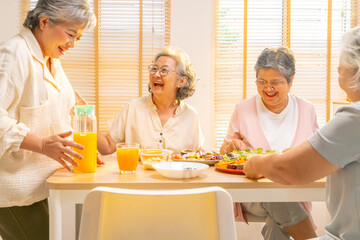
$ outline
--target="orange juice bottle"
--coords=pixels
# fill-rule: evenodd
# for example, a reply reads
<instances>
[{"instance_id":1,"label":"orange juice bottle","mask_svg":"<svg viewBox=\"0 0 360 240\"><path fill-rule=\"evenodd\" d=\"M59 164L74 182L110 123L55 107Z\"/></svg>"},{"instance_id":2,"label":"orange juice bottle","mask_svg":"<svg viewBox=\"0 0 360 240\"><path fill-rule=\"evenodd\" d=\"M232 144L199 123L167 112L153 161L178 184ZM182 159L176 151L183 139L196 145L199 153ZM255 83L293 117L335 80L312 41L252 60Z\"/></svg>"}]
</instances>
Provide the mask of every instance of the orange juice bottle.
<instances>
[{"instance_id":1,"label":"orange juice bottle","mask_svg":"<svg viewBox=\"0 0 360 240\"><path fill-rule=\"evenodd\" d=\"M74 150L84 157L81 159L73 158L78 163L78 167L73 167L74 172L92 173L96 172L97 160L97 135L96 128L95 105L75 105L75 114L73 123L74 127L74 133L73 138L74 142L81 144L85 148L82 150L74 148Z\"/></svg>"}]
</instances>

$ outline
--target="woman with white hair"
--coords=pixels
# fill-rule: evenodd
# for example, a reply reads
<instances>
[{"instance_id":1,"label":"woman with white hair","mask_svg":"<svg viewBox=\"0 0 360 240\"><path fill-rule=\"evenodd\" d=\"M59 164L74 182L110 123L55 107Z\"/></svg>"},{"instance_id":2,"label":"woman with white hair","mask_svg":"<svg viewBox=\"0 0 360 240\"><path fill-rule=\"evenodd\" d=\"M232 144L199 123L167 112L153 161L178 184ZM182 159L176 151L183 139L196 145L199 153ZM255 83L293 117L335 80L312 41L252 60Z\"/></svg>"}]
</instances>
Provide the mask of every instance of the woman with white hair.
<instances>
[{"instance_id":1,"label":"woman with white hair","mask_svg":"<svg viewBox=\"0 0 360 240\"><path fill-rule=\"evenodd\" d=\"M289 93L295 77L295 57L289 48L282 46L275 48L265 48L258 57L255 65L256 77L256 83L258 94L240 102L236 105L230 121L228 131L220 150L220 153L231 152L235 149L240 150L260 148L264 150L275 150L280 152L285 149L298 144L310 137L318 128L314 105L302 98ZM292 238L297 239L305 239L317 236L312 223L311 214L312 204L308 202L299 203L295 202L252 202L248 203L235 203L235 216L237 221L246 221L247 213L259 217L266 218L266 222L261 232L265 240L284 240Z\"/></svg>"},{"instance_id":2,"label":"woman with white hair","mask_svg":"<svg viewBox=\"0 0 360 240\"><path fill-rule=\"evenodd\" d=\"M83 158L77 153L71 148L83 149L81 145L65 139L71 135L70 112L76 101L73 90L63 70L59 59L68 50L76 46L84 31L94 26L96 22L95 16L90 10L90 3L86 0L39 0L35 8L28 12L23 28L19 34L0 45L0 202L0 235L4 240L41 239L49 239L49 216L47 204L48 191L46 187L46 180L51 174L62 166L71 171L71 166L76 164L71 157Z\"/></svg>"},{"instance_id":3,"label":"woman with white hair","mask_svg":"<svg viewBox=\"0 0 360 240\"><path fill-rule=\"evenodd\" d=\"M359 148L360 136L360 26L349 31L343 36L338 70L339 74L338 80L340 88L344 90L353 103L338 109L334 118L303 143L289 149L283 153L277 153L264 156L254 156L244 165L244 172L250 178L259 178L263 176L277 182L285 184L306 184L327 176L326 192L327 206L332 220L326 227L324 236L316 239L326 239L347 240L360 239L360 152Z\"/></svg>"},{"instance_id":4,"label":"woman with white hair","mask_svg":"<svg viewBox=\"0 0 360 240\"><path fill-rule=\"evenodd\" d=\"M184 51L178 48L170 47L165 47L154 57L154 64L149 65L149 90L150 94L133 100L126 104L123 108L109 123L110 132L105 136L98 134L98 151L104 155L113 153L116 149L116 143L124 142L129 143L134 143L157 142L164 148L172 150L177 153L182 149L194 149L203 145L203 139L197 111L193 107L183 101L194 93L195 89L195 78L196 74L188 56Z\"/></svg>"}]
</instances>

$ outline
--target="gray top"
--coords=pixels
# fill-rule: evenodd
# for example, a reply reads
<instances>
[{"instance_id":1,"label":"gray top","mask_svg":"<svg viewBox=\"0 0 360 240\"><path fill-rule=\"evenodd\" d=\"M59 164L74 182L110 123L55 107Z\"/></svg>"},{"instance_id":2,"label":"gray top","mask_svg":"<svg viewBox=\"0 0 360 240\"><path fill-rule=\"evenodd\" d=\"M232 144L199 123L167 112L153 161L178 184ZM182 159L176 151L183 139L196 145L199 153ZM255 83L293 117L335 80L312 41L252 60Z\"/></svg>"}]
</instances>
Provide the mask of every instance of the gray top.
<instances>
[{"instance_id":1,"label":"gray top","mask_svg":"<svg viewBox=\"0 0 360 240\"><path fill-rule=\"evenodd\" d=\"M332 239L352 240L356 239L360 239L360 100L347 106L340 108L336 113L335 117L309 139L310 144L324 157L330 162L341 169L327 177L326 192L327 206L332 219L326 228L326 235Z\"/></svg>"}]
</instances>

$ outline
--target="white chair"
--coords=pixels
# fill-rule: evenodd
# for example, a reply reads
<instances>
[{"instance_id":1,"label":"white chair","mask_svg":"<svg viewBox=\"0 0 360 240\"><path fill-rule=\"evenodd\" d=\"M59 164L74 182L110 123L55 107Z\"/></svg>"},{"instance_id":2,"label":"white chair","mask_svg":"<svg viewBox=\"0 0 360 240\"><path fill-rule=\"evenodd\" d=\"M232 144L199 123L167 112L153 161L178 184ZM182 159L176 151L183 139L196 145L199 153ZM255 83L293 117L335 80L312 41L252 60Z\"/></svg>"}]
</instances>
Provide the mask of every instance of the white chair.
<instances>
[{"instance_id":1,"label":"white chair","mask_svg":"<svg viewBox=\"0 0 360 240\"><path fill-rule=\"evenodd\" d=\"M139 240L210 240L236 240L236 234L233 207L233 202L230 194L220 187L213 187L193 189L175 190L136 190L102 187L98 187L89 192L84 202L79 237L80 240L120 240L118 239L130 240L134 239Z\"/></svg>"}]
</instances>

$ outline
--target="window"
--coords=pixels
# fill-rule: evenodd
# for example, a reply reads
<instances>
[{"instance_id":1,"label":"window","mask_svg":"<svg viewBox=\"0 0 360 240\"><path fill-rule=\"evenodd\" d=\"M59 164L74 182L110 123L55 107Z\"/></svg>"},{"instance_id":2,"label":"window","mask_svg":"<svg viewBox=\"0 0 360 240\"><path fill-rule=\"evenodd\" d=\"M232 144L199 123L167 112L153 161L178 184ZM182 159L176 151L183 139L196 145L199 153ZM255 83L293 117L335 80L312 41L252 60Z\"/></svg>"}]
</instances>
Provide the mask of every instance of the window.
<instances>
[{"instance_id":1,"label":"window","mask_svg":"<svg viewBox=\"0 0 360 240\"><path fill-rule=\"evenodd\" d=\"M104 133L108 131L107 122L130 100L148 93L148 77L147 66L151 64L153 57L163 47L169 45L170 39L170 0L92 0L92 5L97 18L97 25L95 29L84 34L77 47L66 53L61 60L64 69L73 87L77 91L91 104L95 104L97 109L98 128L100 132ZM27 11L35 6L37 0L22 0L24 19Z\"/></svg>"},{"instance_id":2,"label":"window","mask_svg":"<svg viewBox=\"0 0 360 240\"><path fill-rule=\"evenodd\" d=\"M215 27L215 72L214 99L216 135L214 146L219 149L226 134L231 115L237 102L256 94L255 75L254 66L258 56L264 48L283 45L289 46L293 50L296 60L296 73L291 91L297 95L307 99L313 103L316 109L319 125L323 126L330 117L330 104L337 96L342 95L337 83L337 71L339 43L344 32L359 23L359 3L355 0L253 0L217 0L216 6Z\"/></svg>"}]
</instances>

